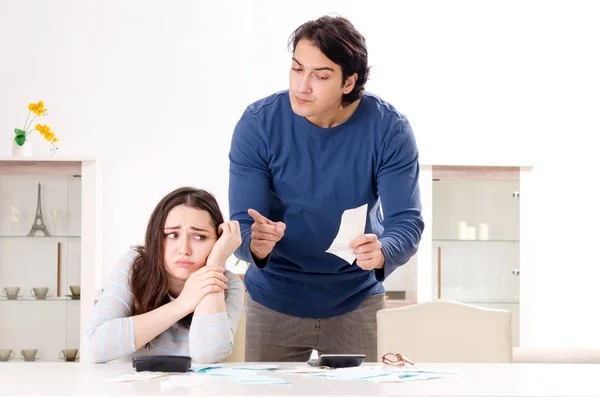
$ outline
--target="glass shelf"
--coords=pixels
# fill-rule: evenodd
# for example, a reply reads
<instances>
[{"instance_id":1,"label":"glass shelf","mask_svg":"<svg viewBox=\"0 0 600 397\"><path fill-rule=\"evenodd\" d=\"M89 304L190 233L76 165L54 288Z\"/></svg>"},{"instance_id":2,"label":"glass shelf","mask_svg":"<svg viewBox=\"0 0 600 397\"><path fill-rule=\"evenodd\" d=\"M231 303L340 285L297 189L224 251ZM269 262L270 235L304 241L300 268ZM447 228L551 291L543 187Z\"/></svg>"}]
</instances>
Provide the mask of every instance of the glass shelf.
<instances>
[{"instance_id":1,"label":"glass shelf","mask_svg":"<svg viewBox=\"0 0 600 397\"><path fill-rule=\"evenodd\" d=\"M8 158L5 162L0 159L0 208L2 212L0 220L0 289L19 287L18 296L11 299L0 291L0 348L11 349L17 357L9 362L32 363L18 358L21 348L38 348L35 362L66 362L58 357L62 349L80 348L82 331L88 326L83 321L91 308L86 307L84 298L73 297L70 287L77 286L87 289L82 275L84 266L96 267L96 235L94 226L97 219L97 210L94 200L99 185L96 176L99 170L94 160L27 159L23 161ZM48 288L48 295L40 298L32 294L31 288ZM87 229L91 230L89 246L83 247ZM93 285L96 276L86 279ZM37 231L34 235L27 236L31 231Z\"/></svg>"},{"instance_id":2,"label":"glass shelf","mask_svg":"<svg viewBox=\"0 0 600 397\"><path fill-rule=\"evenodd\" d=\"M490 243L488 242L497 243L495 242L504 243L519 243L519 240L477 240L455 239L434 239L431 241L436 242L451 242L472 243Z\"/></svg>"},{"instance_id":3,"label":"glass shelf","mask_svg":"<svg viewBox=\"0 0 600 397\"><path fill-rule=\"evenodd\" d=\"M71 235L49 236L34 236L12 235L0 235L0 239L8 238L29 239L46 239L50 240L55 239L64 239L71 238L76 239L82 237L79 235Z\"/></svg>"},{"instance_id":4,"label":"glass shelf","mask_svg":"<svg viewBox=\"0 0 600 397\"><path fill-rule=\"evenodd\" d=\"M62 358L48 359L41 357L36 359L32 361L26 361L20 357L14 357L9 360L3 362L14 364L19 364L23 363L24 364L47 363L53 363L59 364L64 363L68 364L77 363L81 362L79 358L73 361L66 361Z\"/></svg>"},{"instance_id":5,"label":"glass shelf","mask_svg":"<svg viewBox=\"0 0 600 397\"><path fill-rule=\"evenodd\" d=\"M47 297L44 299L40 299L28 296L26 297L20 297L16 299L9 299L3 296L1 298L0 296L0 301L16 302L23 301L28 301L32 302L33 301L37 302L58 301L80 301L80 299L74 299L70 297Z\"/></svg>"}]
</instances>

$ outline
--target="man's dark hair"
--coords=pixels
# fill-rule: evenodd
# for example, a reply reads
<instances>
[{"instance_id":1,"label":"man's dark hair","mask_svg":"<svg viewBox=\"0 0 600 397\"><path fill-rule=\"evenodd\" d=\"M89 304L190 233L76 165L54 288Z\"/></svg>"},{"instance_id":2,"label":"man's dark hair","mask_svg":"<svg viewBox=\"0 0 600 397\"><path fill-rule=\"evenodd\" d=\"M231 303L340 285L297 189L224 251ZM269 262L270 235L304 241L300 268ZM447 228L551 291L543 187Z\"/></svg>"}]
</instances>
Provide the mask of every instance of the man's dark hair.
<instances>
[{"instance_id":1,"label":"man's dark hair","mask_svg":"<svg viewBox=\"0 0 600 397\"><path fill-rule=\"evenodd\" d=\"M323 16L315 20L309 21L298 27L291 35L289 41L289 46L293 53L299 41L305 39L310 41L326 56L342 68L342 86L347 78L356 72L358 76L354 88L350 93L343 95L341 106L345 107L362 97L365 84L369 76L368 55L365 39L346 18L340 17Z\"/></svg>"}]
</instances>

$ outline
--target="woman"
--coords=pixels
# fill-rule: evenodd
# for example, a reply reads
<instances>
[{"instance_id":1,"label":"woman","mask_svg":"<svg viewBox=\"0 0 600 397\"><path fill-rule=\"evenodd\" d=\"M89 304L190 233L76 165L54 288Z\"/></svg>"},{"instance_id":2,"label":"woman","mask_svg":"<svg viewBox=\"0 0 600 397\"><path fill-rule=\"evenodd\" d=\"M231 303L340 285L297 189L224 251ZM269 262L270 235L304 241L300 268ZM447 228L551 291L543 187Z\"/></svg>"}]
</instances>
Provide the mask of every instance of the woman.
<instances>
[{"instance_id":1,"label":"woman","mask_svg":"<svg viewBox=\"0 0 600 397\"><path fill-rule=\"evenodd\" d=\"M232 353L234 336L244 303L244 287L238 276L224 269L225 262L242 243L238 221L225 222L215 198L205 191L188 187L182 187L170 193L159 202L151 215L147 229L144 246L139 246L122 257L113 270L95 307L90 326L86 329L84 345L90 360L97 363L144 354L164 354L189 355L195 363L211 363L220 361Z\"/></svg>"}]
</instances>

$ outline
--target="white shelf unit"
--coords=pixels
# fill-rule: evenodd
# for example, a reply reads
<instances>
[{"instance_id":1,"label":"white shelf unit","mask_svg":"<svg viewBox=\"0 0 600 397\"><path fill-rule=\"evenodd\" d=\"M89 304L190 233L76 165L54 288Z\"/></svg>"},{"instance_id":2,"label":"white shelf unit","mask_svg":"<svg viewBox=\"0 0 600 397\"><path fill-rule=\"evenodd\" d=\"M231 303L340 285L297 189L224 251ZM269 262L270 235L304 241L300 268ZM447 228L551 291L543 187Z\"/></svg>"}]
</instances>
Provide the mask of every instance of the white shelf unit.
<instances>
[{"instance_id":1,"label":"white shelf unit","mask_svg":"<svg viewBox=\"0 0 600 397\"><path fill-rule=\"evenodd\" d=\"M76 348L80 349L84 331L90 319L94 304L93 296L100 255L100 234L99 168L95 159L72 158L0 158L0 287L20 286L19 299L0 298L0 311L4 320L0 323L0 349L12 349L18 361L21 349L38 349L37 361L62 361L59 354L62 349ZM41 205L45 224L51 236L44 236L39 230L33 238L26 236L34 223L38 198L38 182L41 187ZM32 287L49 287L47 299L36 299L29 294ZM15 226L8 218L11 205L20 208L19 221ZM69 289L69 285L79 285L81 289L80 300L73 297ZM54 209L59 209L58 217L51 217ZM80 359L85 360L85 352L80 351Z\"/></svg>"},{"instance_id":2,"label":"white shelf unit","mask_svg":"<svg viewBox=\"0 0 600 397\"><path fill-rule=\"evenodd\" d=\"M532 308L531 296L524 285L531 286L532 278L528 271L531 267L534 259L532 231L535 227L531 213L532 209L533 167L529 165L503 164L492 165L480 164L441 164L437 165L421 164L419 179L425 227L418 252L404 267L404 278L407 300L419 303L437 299L437 285L443 284L444 280L452 279L452 265L448 266L453 255L452 251L459 251L470 247L474 254L486 252L501 252L507 259L505 268L510 269L510 277L514 277L512 271L518 268L519 274L516 289L512 288L516 284L505 284L511 288L500 290L500 294L467 294L463 296L442 293L442 299L450 299L457 298L462 301L486 307L507 309L513 312L514 341L521 346L523 334L528 335L530 322L527 317L520 317L521 307ZM433 233L434 225L441 221L439 209L435 211L434 183L436 179L460 181L471 180L494 180L498 181L519 180L519 210L518 233L500 233L497 222L486 215L486 219L457 219L451 221L450 233ZM477 226L480 221L490 225L488 240L459 240L457 233L457 220L466 220L469 226ZM442 245L442 279L438 279L437 267L438 263L438 249ZM502 275L505 269L498 267ZM447 211L442 211L442 217ZM512 264L519 264L516 268Z\"/></svg>"}]
</instances>

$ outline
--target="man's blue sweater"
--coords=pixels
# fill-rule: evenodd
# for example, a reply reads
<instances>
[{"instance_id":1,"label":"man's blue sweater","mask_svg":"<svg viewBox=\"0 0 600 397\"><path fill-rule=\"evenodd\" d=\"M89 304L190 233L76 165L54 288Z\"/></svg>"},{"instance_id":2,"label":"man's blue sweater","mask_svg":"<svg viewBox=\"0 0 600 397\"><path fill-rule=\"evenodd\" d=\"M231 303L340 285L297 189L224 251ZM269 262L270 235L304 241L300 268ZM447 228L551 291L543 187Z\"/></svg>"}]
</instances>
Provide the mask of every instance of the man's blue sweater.
<instances>
[{"instance_id":1,"label":"man's blue sweater","mask_svg":"<svg viewBox=\"0 0 600 397\"><path fill-rule=\"evenodd\" d=\"M353 115L340 126L320 129L292 111L287 89L251 104L245 111L234 129L230 152L229 207L231 220L239 220L243 242L235 255L251 264L244 278L248 292L255 301L275 311L299 317L326 318L343 314L356 309L367 295L385 292L381 282L399 266L407 262L417 250L424 226L422 218L418 180L419 175L418 152L413 132L406 118L383 100L369 93L364 95ZM368 204L365 233L375 233L379 238L385 258L385 265L383 270L366 271L326 251L338 233L343 211ZM263 268L256 265L250 249L252 219L247 212L251 207L274 222L281 221L286 224L285 235L275 246Z\"/></svg>"}]
</instances>

